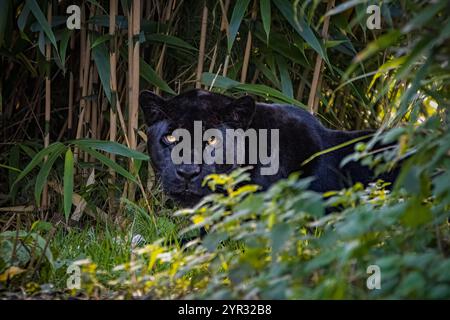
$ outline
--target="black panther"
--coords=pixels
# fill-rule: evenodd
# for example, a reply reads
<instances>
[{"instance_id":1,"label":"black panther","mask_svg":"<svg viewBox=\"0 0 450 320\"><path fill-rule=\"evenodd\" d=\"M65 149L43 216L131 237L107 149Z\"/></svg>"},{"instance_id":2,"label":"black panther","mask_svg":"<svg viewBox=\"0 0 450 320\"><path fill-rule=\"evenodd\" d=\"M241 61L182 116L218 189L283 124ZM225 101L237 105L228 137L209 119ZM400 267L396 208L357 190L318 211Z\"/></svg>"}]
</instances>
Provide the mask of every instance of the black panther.
<instances>
[{"instance_id":1,"label":"black panther","mask_svg":"<svg viewBox=\"0 0 450 320\"><path fill-rule=\"evenodd\" d=\"M274 175L261 175L261 168L265 166L258 161L250 171L252 181L265 189L278 180L286 177L293 172L301 172L302 176L311 176L315 178L311 184L309 189L319 192L342 189L358 182L366 184L376 179L370 169L354 161L340 167L343 158L354 152L354 143L319 156L305 164L304 162L316 153L359 137L369 140L370 131L343 131L327 129L312 115L303 109L288 105L257 103L249 96L234 98L224 95L196 89L181 94L169 99L165 99L149 91L141 92L139 101L147 125L148 149L153 166L162 183L164 191L173 199L183 205L193 205L210 192L207 187L202 187L202 181L210 173L228 173L237 167L237 163L223 164L189 164L185 163L174 164L170 155L177 142L177 138L173 136L173 130L183 128L193 134L194 121L202 121L203 130L214 128L223 132L227 129L279 129L279 169ZM393 180L392 176L383 176L385 180ZM209 139L204 144L210 143Z\"/></svg>"}]
</instances>

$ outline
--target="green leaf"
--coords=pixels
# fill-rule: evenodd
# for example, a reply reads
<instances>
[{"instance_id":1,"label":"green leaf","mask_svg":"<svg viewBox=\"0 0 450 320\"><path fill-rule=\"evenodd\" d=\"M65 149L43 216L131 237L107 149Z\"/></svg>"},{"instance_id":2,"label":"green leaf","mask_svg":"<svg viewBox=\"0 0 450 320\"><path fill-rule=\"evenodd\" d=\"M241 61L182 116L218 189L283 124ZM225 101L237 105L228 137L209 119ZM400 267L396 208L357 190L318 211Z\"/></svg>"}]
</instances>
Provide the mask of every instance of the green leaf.
<instances>
[{"instance_id":1,"label":"green leaf","mask_svg":"<svg viewBox=\"0 0 450 320\"><path fill-rule=\"evenodd\" d=\"M286 104L293 105L307 109L307 108L304 104L297 100L290 98L277 90L261 84L239 84L236 88L241 91L246 92L247 91L267 99L273 100L273 101Z\"/></svg>"},{"instance_id":2,"label":"green leaf","mask_svg":"<svg viewBox=\"0 0 450 320\"><path fill-rule=\"evenodd\" d=\"M10 170L10 173L15 173L13 172L20 173L21 171L21 170L15 167L9 166L8 165L0 164L0 167L3 168ZM11 154L12 156L12 151Z\"/></svg>"},{"instance_id":3,"label":"green leaf","mask_svg":"<svg viewBox=\"0 0 450 320\"><path fill-rule=\"evenodd\" d=\"M28 3L25 3L24 7L23 7L21 12L17 20L17 23L20 31L23 31L26 25L27 20L30 12L30 7L29 9ZM10 1L6 0L4 1L8 2Z\"/></svg>"},{"instance_id":4,"label":"green leaf","mask_svg":"<svg viewBox=\"0 0 450 320\"><path fill-rule=\"evenodd\" d=\"M383 35L378 38L367 45L365 49L360 52L355 58L355 62L361 62L367 59L376 53L380 51L385 49L396 42L400 38L401 34L399 30L393 30Z\"/></svg>"},{"instance_id":5,"label":"green leaf","mask_svg":"<svg viewBox=\"0 0 450 320\"><path fill-rule=\"evenodd\" d=\"M237 1L232 14L229 26L228 43L227 41L228 48L228 52L231 52L232 47L243 18L248 7L250 0L243 0L241 1Z\"/></svg>"},{"instance_id":6,"label":"green leaf","mask_svg":"<svg viewBox=\"0 0 450 320\"><path fill-rule=\"evenodd\" d=\"M32 223L34 224L31 225L30 232L36 231L35 232L43 231L47 232L51 230L53 226L52 223L46 221L38 220Z\"/></svg>"},{"instance_id":7,"label":"green leaf","mask_svg":"<svg viewBox=\"0 0 450 320\"><path fill-rule=\"evenodd\" d=\"M64 172L64 192L63 196L64 200L64 213L67 222L70 215L72 203L73 185L73 181L74 163L73 154L70 147L66 151L65 157Z\"/></svg>"},{"instance_id":8,"label":"green leaf","mask_svg":"<svg viewBox=\"0 0 450 320\"><path fill-rule=\"evenodd\" d=\"M282 223L276 224L273 228L271 232L272 253L273 255L274 261L276 261L276 256L283 247L288 240L291 234L291 228L289 224L284 222Z\"/></svg>"},{"instance_id":9,"label":"green leaf","mask_svg":"<svg viewBox=\"0 0 450 320\"><path fill-rule=\"evenodd\" d=\"M140 61L140 74L141 78L142 78L149 83L154 85L162 90L166 92L174 95L176 94L163 79L161 79L154 69L141 58Z\"/></svg>"},{"instance_id":10,"label":"green leaf","mask_svg":"<svg viewBox=\"0 0 450 320\"><path fill-rule=\"evenodd\" d=\"M0 237L4 239L16 239L17 235L20 240L22 240L23 244L28 247L28 251L32 250L32 246L37 246L45 256L47 260L52 268L54 267L54 262L52 253L49 246L47 246L47 241L38 234L34 232L32 233L22 230L17 231L5 231L0 233ZM33 242L29 240L34 240Z\"/></svg>"},{"instance_id":11,"label":"green leaf","mask_svg":"<svg viewBox=\"0 0 450 320\"><path fill-rule=\"evenodd\" d=\"M265 33L266 33L267 38L267 42L269 42L269 38L271 25L271 8L270 1L272 0L261 0L260 3L261 16Z\"/></svg>"},{"instance_id":12,"label":"green leaf","mask_svg":"<svg viewBox=\"0 0 450 320\"><path fill-rule=\"evenodd\" d=\"M113 37L109 34L105 34L105 35L100 36L95 39L91 46L91 50L92 49L101 44L110 40Z\"/></svg>"},{"instance_id":13,"label":"green leaf","mask_svg":"<svg viewBox=\"0 0 450 320\"><path fill-rule=\"evenodd\" d=\"M276 74L267 66L262 62L258 60L254 60L253 62L259 71L261 71L264 76L270 81L271 81L273 85L279 89L281 86L279 79L278 79Z\"/></svg>"},{"instance_id":14,"label":"green leaf","mask_svg":"<svg viewBox=\"0 0 450 320\"><path fill-rule=\"evenodd\" d=\"M119 165L114 161L102 154L90 148L86 147L82 145L79 145L80 149L88 153L95 158L124 177L136 183L137 183L137 179L129 172Z\"/></svg>"},{"instance_id":15,"label":"green leaf","mask_svg":"<svg viewBox=\"0 0 450 320\"><path fill-rule=\"evenodd\" d=\"M42 29L56 50L57 50L57 48L56 39L52 30L47 20L45 15L42 12L39 6L35 0L26 0L26 4L39 23Z\"/></svg>"},{"instance_id":16,"label":"green leaf","mask_svg":"<svg viewBox=\"0 0 450 320\"><path fill-rule=\"evenodd\" d=\"M305 105L299 101L289 97L285 95L281 92L265 85L259 84L243 84L234 80L230 79L226 77L220 76L210 73L202 73L202 83L209 86L217 87L228 90L231 89L237 90L242 92L251 93L276 102L293 105L307 109Z\"/></svg>"},{"instance_id":17,"label":"green leaf","mask_svg":"<svg viewBox=\"0 0 450 320\"><path fill-rule=\"evenodd\" d=\"M365 140L369 138L375 134L369 134L367 135L361 136L344 142L344 143L339 144L324 150L317 152L312 155L307 159L302 162L301 166L303 166L307 164L316 158L324 154L326 154L340 149L353 144L360 141ZM345 165L344 161L342 164L341 162L341 166Z\"/></svg>"},{"instance_id":18,"label":"green leaf","mask_svg":"<svg viewBox=\"0 0 450 320\"><path fill-rule=\"evenodd\" d=\"M95 25L95 26L108 28L109 26L109 15L97 15L87 20L87 23ZM116 28L119 29L127 29L128 25L128 22L126 17L122 15L117 15L116 18ZM141 21L144 25L145 21L145 20Z\"/></svg>"},{"instance_id":19,"label":"green leaf","mask_svg":"<svg viewBox=\"0 0 450 320\"><path fill-rule=\"evenodd\" d=\"M55 142L37 153L30 162L19 175L13 184L12 189L14 189L18 182L21 180L29 173L38 165L42 162L43 158L48 155L57 150L63 146L65 146L60 142Z\"/></svg>"},{"instance_id":20,"label":"green leaf","mask_svg":"<svg viewBox=\"0 0 450 320\"><path fill-rule=\"evenodd\" d=\"M150 157L138 151L130 149L123 145L116 142L88 139L80 139L78 140L73 140L69 142L76 145L103 151L110 153L119 155L140 160L148 161Z\"/></svg>"},{"instance_id":21,"label":"green leaf","mask_svg":"<svg viewBox=\"0 0 450 320\"><path fill-rule=\"evenodd\" d=\"M402 28L402 32L404 33L408 33L416 29L420 29L426 23L431 19L436 16L438 12L445 8L445 6L449 4L448 3L447 1L439 1L436 3L428 6L419 14L412 19Z\"/></svg>"},{"instance_id":22,"label":"green leaf","mask_svg":"<svg viewBox=\"0 0 450 320\"><path fill-rule=\"evenodd\" d=\"M328 58L320 42L317 38L313 31L303 17L298 17L294 8L294 4L287 0L273 0L273 1L279 10L289 23L300 36L329 64Z\"/></svg>"},{"instance_id":23,"label":"green leaf","mask_svg":"<svg viewBox=\"0 0 450 320\"><path fill-rule=\"evenodd\" d=\"M63 31L62 36L60 42L60 55L61 63L63 67L63 71L65 72L65 66L66 54L68 45L72 31L67 29Z\"/></svg>"},{"instance_id":24,"label":"green leaf","mask_svg":"<svg viewBox=\"0 0 450 320\"><path fill-rule=\"evenodd\" d=\"M42 31L39 32L38 41L38 47L42 55L45 56L45 39L44 32Z\"/></svg>"},{"instance_id":25,"label":"green leaf","mask_svg":"<svg viewBox=\"0 0 450 320\"><path fill-rule=\"evenodd\" d=\"M203 73L201 79L202 83L203 83L209 86L222 88L223 89L231 89L235 87L240 84L239 82L229 78L211 73L205 73L207 72Z\"/></svg>"},{"instance_id":26,"label":"green leaf","mask_svg":"<svg viewBox=\"0 0 450 320\"><path fill-rule=\"evenodd\" d=\"M171 35L163 34L146 34L145 37L146 41L161 42L173 47L184 49L186 49L190 51L198 51L197 49L185 41L177 37Z\"/></svg>"},{"instance_id":27,"label":"green leaf","mask_svg":"<svg viewBox=\"0 0 450 320\"><path fill-rule=\"evenodd\" d=\"M417 227L431 221L432 217L431 209L422 204L419 198L415 198L408 206L405 211L400 221L405 225L411 227Z\"/></svg>"},{"instance_id":28,"label":"green leaf","mask_svg":"<svg viewBox=\"0 0 450 320\"><path fill-rule=\"evenodd\" d=\"M343 3L338 5L327 12L324 17L329 16L335 15L348 10L349 9L361 3L365 3L368 1L366 0L349 0L351 1L346 1Z\"/></svg>"},{"instance_id":29,"label":"green leaf","mask_svg":"<svg viewBox=\"0 0 450 320\"><path fill-rule=\"evenodd\" d=\"M110 69L109 56L108 51L104 43L100 43L93 48L92 52L95 63L105 94L109 102L111 102L110 74Z\"/></svg>"},{"instance_id":30,"label":"green leaf","mask_svg":"<svg viewBox=\"0 0 450 320\"><path fill-rule=\"evenodd\" d=\"M285 59L281 56L277 55L276 58L278 66L280 73L281 85L283 94L290 98L293 98L293 88L291 79L289 74L289 70Z\"/></svg>"},{"instance_id":31,"label":"green leaf","mask_svg":"<svg viewBox=\"0 0 450 320\"><path fill-rule=\"evenodd\" d=\"M268 47L274 51L284 56L285 58L294 63L297 63L305 67L309 68L309 63L305 57L303 45L306 46L308 45L298 36L296 35L293 37L298 39L295 41L294 45L291 45L285 35L283 35L272 30L270 36ZM263 30L257 22L256 27L254 31L254 35L260 40L264 43L266 43L266 36ZM272 70L276 70L273 67Z\"/></svg>"},{"instance_id":32,"label":"green leaf","mask_svg":"<svg viewBox=\"0 0 450 320\"><path fill-rule=\"evenodd\" d=\"M45 184L46 184L47 178L51 169L53 165L56 160L66 148L63 144L61 144L49 155L48 159L44 163L36 178L34 194L37 205L40 206L41 195Z\"/></svg>"}]
</instances>

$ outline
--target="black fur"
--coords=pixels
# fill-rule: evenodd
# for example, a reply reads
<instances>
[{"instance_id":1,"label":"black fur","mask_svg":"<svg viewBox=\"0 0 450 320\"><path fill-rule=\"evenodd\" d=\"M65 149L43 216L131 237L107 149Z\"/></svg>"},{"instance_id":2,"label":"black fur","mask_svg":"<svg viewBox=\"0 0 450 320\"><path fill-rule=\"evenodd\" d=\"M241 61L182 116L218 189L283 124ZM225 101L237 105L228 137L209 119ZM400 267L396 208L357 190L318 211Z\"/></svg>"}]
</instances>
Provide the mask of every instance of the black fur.
<instances>
[{"instance_id":1,"label":"black fur","mask_svg":"<svg viewBox=\"0 0 450 320\"><path fill-rule=\"evenodd\" d=\"M200 187L204 177L211 173L222 173L229 172L238 166L234 165L196 165L192 164L173 165L170 155L172 147L164 143L163 137L177 128L184 128L192 132L194 120L202 120L204 128L216 128L223 130L230 128L279 129L279 158L280 168L277 174L264 176L260 174L260 164L254 165L251 174L252 181L265 189L278 180L287 177L291 172L301 171L303 176L315 176L310 188L315 191L321 192L340 189L358 182L366 184L374 179L373 174L369 169L353 161L342 168L340 164L342 159L354 151L354 144L320 156L304 166L300 165L312 155L320 151L370 133L369 131L340 131L327 129L311 114L299 108L287 105L257 103L249 96L237 99L201 90L192 90L167 100L147 91L141 92L140 103L147 124L148 148L153 166L160 178L164 189L172 198L184 205L192 205L209 192L208 187ZM184 173L190 174L190 180L185 179Z\"/></svg>"}]
</instances>

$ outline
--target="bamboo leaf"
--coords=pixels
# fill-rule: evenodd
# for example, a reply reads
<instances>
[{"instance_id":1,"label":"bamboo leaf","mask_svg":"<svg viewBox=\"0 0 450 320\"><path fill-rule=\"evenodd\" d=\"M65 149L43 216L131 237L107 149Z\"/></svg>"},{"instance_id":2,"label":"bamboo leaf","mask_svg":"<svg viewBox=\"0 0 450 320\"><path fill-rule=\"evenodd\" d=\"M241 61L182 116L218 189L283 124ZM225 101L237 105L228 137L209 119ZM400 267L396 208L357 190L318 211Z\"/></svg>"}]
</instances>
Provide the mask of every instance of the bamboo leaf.
<instances>
[{"instance_id":1,"label":"bamboo leaf","mask_svg":"<svg viewBox=\"0 0 450 320\"><path fill-rule=\"evenodd\" d=\"M240 84L236 87L239 91L246 92L250 92L263 98L271 100L275 102L297 106L306 109L308 108L305 105L299 101L289 97L285 95L281 92L277 90L261 84Z\"/></svg>"},{"instance_id":2,"label":"bamboo leaf","mask_svg":"<svg viewBox=\"0 0 450 320\"><path fill-rule=\"evenodd\" d=\"M141 78L142 78L149 83L154 85L162 90L166 92L174 95L176 94L163 79L161 79L154 69L141 58L140 61L140 74Z\"/></svg>"},{"instance_id":3,"label":"bamboo leaf","mask_svg":"<svg viewBox=\"0 0 450 320\"><path fill-rule=\"evenodd\" d=\"M288 67L285 59L281 56L277 55L276 59L280 73L281 85L283 94L290 98L293 98L293 88L291 79L289 73Z\"/></svg>"},{"instance_id":4,"label":"bamboo leaf","mask_svg":"<svg viewBox=\"0 0 450 320\"><path fill-rule=\"evenodd\" d=\"M438 12L445 8L448 4L448 2L444 1L438 1L437 3L427 6L421 13L416 16L411 20L402 28L402 32L404 33L408 33L416 29L419 29L426 23L431 19L436 16Z\"/></svg>"},{"instance_id":5,"label":"bamboo leaf","mask_svg":"<svg viewBox=\"0 0 450 320\"><path fill-rule=\"evenodd\" d=\"M266 33L267 38L267 42L269 42L269 38L271 26L271 8L270 1L272 0L261 0L260 3L261 16L265 33Z\"/></svg>"},{"instance_id":6,"label":"bamboo leaf","mask_svg":"<svg viewBox=\"0 0 450 320\"><path fill-rule=\"evenodd\" d=\"M334 8L330 10L326 13L324 17L329 16L335 15L348 10L349 9L361 3L365 3L368 1L366 0L349 0L351 1L346 1L341 4L338 5Z\"/></svg>"},{"instance_id":7,"label":"bamboo leaf","mask_svg":"<svg viewBox=\"0 0 450 320\"><path fill-rule=\"evenodd\" d=\"M20 31L23 31L26 25L27 20L30 12L30 8L28 4L29 3L25 3L24 7L23 7L21 12L18 18L17 23ZM10 1L6 0L4 1L8 2Z\"/></svg>"},{"instance_id":8,"label":"bamboo leaf","mask_svg":"<svg viewBox=\"0 0 450 320\"><path fill-rule=\"evenodd\" d=\"M79 145L80 149L88 153L95 158L124 177L136 183L137 183L137 179L129 172L119 165L114 161L102 154L98 152L93 149L86 147L83 145Z\"/></svg>"},{"instance_id":9,"label":"bamboo leaf","mask_svg":"<svg viewBox=\"0 0 450 320\"><path fill-rule=\"evenodd\" d=\"M259 71L261 71L266 78L271 81L273 85L279 89L281 86L279 79L278 79L276 74L267 66L262 62L258 60L255 60L254 63Z\"/></svg>"},{"instance_id":10,"label":"bamboo leaf","mask_svg":"<svg viewBox=\"0 0 450 320\"><path fill-rule=\"evenodd\" d=\"M146 34L145 36L145 40L147 41L164 43L170 46L178 48L186 49L190 51L198 51L197 49L185 41L177 37L165 34Z\"/></svg>"},{"instance_id":11,"label":"bamboo leaf","mask_svg":"<svg viewBox=\"0 0 450 320\"><path fill-rule=\"evenodd\" d=\"M56 160L66 148L63 144L60 144L49 156L47 160L44 163L36 178L34 194L37 205L40 206L40 203L42 191L46 182L51 168Z\"/></svg>"},{"instance_id":12,"label":"bamboo leaf","mask_svg":"<svg viewBox=\"0 0 450 320\"><path fill-rule=\"evenodd\" d=\"M110 68L108 51L104 43L100 43L93 48L92 52L95 63L105 94L110 103L111 101L110 75Z\"/></svg>"},{"instance_id":13,"label":"bamboo leaf","mask_svg":"<svg viewBox=\"0 0 450 320\"><path fill-rule=\"evenodd\" d=\"M398 30L393 30L388 33L381 36L377 39L372 42L354 58L356 62L361 62L367 59L377 52L386 48L393 44L400 38L401 34Z\"/></svg>"},{"instance_id":14,"label":"bamboo leaf","mask_svg":"<svg viewBox=\"0 0 450 320\"><path fill-rule=\"evenodd\" d=\"M119 155L130 158L147 161L150 160L148 156L142 153L135 150L130 149L123 145L116 142L111 141L107 141L87 139L81 139L79 140L74 140L69 142L76 145L103 151L114 154Z\"/></svg>"},{"instance_id":15,"label":"bamboo leaf","mask_svg":"<svg viewBox=\"0 0 450 320\"><path fill-rule=\"evenodd\" d=\"M201 82L209 86L218 87L224 89L231 89L239 85L239 82L232 79L211 73L206 73L206 72L202 74Z\"/></svg>"},{"instance_id":16,"label":"bamboo leaf","mask_svg":"<svg viewBox=\"0 0 450 320\"><path fill-rule=\"evenodd\" d=\"M63 71L65 72L66 68L65 70L66 54L68 45L72 31L67 29L63 31L62 36L60 42L60 53L61 63L63 67Z\"/></svg>"},{"instance_id":17,"label":"bamboo leaf","mask_svg":"<svg viewBox=\"0 0 450 320\"><path fill-rule=\"evenodd\" d=\"M237 1L233 11L229 26L229 32L227 46L228 44L228 52L231 52L232 47L236 37L243 18L248 7L250 0L244 0L240 1Z\"/></svg>"},{"instance_id":18,"label":"bamboo leaf","mask_svg":"<svg viewBox=\"0 0 450 320\"><path fill-rule=\"evenodd\" d=\"M110 40L113 37L109 34L105 34L105 35L100 36L95 39L91 46L91 50L92 49L101 44Z\"/></svg>"},{"instance_id":19,"label":"bamboo leaf","mask_svg":"<svg viewBox=\"0 0 450 320\"><path fill-rule=\"evenodd\" d=\"M313 31L309 26L303 17L297 16L293 8L294 4L287 0L273 0L273 1L279 10L289 23L300 36L329 64L328 58L320 42L317 38Z\"/></svg>"},{"instance_id":20,"label":"bamboo leaf","mask_svg":"<svg viewBox=\"0 0 450 320\"><path fill-rule=\"evenodd\" d=\"M281 92L277 90L262 84L244 84L226 77L220 76L210 73L202 73L202 83L206 85L220 88L228 90L233 89L238 91L243 92L251 93L272 101L281 103L286 104L294 105L302 108L307 109L305 105L299 101L289 97L285 95Z\"/></svg>"},{"instance_id":21,"label":"bamboo leaf","mask_svg":"<svg viewBox=\"0 0 450 320\"><path fill-rule=\"evenodd\" d=\"M63 144L59 142L55 142L47 147L47 148L43 149L36 154L30 162L19 175L13 184L12 189L16 186L19 181L23 179L26 175L32 171L35 167L41 163L44 157L50 154L61 147Z\"/></svg>"},{"instance_id":22,"label":"bamboo leaf","mask_svg":"<svg viewBox=\"0 0 450 320\"><path fill-rule=\"evenodd\" d=\"M26 0L26 4L29 8L41 26L42 29L47 37L50 41L54 47L56 50L57 48L56 39L52 30L45 16L41 10L39 6L35 0Z\"/></svg>"},{"instance_id":23,"label":"bamboo leaf","mask_svg":"<svg viewBox=\"0 0 450 320\"><path fill-rule=\"evenodd\" d=\"M64 213L67 222L70 215L72 203L73 185L73 181L74 163L73 154L70 147L66 151L65 157L64 172L64 192L63 196L64 200Z\"/></svg>"},{"instance_id":24,"label":"bamboo leaf","mask_svg":"<svg viewBox=\"0 0 450 320\"><path fill-rule=\"evenodd\" d=\"M362 141L369 138L373 136L375 134L369 134L367 135L361 136L345 142L340 144L321 151L315 153L308 158L304 161L302 162L301 166L303 166L309 163L313 160L320 156L340 149L345 147L356 143L357 142ZM341 164L342 167L345 164Z\"/></svg>"},{"instance_id":25,"label":"bamboo leaf","mask_svg":"<svg viewBox=\"0 0 450 320\"><path fill-rule=\"evenodd\" d=\"M38 41L38 47L42 55L45 56L45 39L44 32L42 31L39 32Z\"/></svg>"}]
</instances>

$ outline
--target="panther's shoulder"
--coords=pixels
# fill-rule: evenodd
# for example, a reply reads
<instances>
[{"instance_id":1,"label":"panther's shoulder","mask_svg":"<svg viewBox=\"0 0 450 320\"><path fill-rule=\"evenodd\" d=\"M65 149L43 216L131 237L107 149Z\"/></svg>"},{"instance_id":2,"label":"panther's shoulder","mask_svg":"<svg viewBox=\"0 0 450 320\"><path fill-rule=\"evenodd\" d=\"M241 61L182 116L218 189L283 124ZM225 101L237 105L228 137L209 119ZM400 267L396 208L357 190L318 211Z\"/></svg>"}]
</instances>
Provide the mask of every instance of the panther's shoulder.
<instances>
[{"instance_id":1,"label":"panther's shoulder","mask_svg":"<svg viewBox=\"0 0 450 320\"><path fill-rule=\"evenodd\" d=\"M273 125L284 126L288 129L293 129L292 124L297 124L315 131L327 130L326 129L315 116L306 110L300 107L285 104L271 103L262 103L258 102L256 105L256 114L255 112L256 121L260 120L266 123L272 123Z\"/></svg>"}]
</instances>

